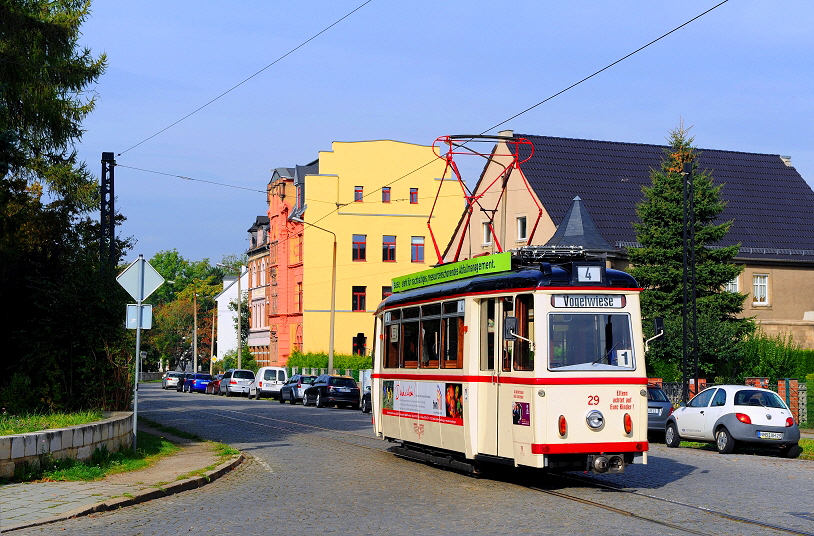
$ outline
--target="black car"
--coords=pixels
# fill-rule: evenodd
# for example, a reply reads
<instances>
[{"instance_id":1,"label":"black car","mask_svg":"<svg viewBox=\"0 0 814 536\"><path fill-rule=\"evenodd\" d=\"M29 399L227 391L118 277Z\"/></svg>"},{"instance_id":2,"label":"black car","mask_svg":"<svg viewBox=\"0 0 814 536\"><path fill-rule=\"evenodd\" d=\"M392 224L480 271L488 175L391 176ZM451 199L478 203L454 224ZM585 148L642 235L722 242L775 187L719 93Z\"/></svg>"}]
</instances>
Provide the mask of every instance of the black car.
<instances>
[{"instance_id":1,"label":"black car","mask_svg":"<svg viewBox=\"0 0 814 536\"><path fill-rule=\"evenodd\" d=\"M347 406L358 410L360 405L360 390L356 382L352 377L335 375L324 374L316 378L313 384L304 391L303 400L303 405L308 406L312 401L318 407L323 407L327 405Z\"/></svg>"},{"instance_id":2,"label":"black car","mask_svg":"<svg viewBox=\"0 0 814 536\"><path fill-rule=\"evenodd\" d=\"M303 397L305 389L312 384L316 378L316 376L298 374L294 374L281 388L279 402L284 403L288 400L292 405L296 404L297 400L303 400Z\"/></svg>"}]
</instances>

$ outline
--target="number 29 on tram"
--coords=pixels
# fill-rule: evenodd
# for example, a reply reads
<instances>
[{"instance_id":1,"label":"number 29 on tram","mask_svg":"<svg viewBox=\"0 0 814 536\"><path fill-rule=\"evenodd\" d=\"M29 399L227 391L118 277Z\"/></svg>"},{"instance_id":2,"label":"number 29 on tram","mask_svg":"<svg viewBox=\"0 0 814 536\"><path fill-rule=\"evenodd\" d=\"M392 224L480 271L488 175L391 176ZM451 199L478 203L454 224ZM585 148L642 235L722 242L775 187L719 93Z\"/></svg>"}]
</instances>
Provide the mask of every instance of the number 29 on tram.
<instances>
[{"instance_id":1,"label":"number 29 on tram","mask_svg":"<svg viewBox=\"0 0 814 536\"><path fill-rule=\"evenodd\" d=\"M621 473L629 463L647 464L647 393L638 286L630 274L606 268L603 262L574 261L557 264L546 262L523 266L508 252L442 266L393 280L395 293L382 302L376 313L372 397L376 436L396 443L391 449L397 454L473 472L486 462L547 469Z\"/></svg>"}]
</instances>

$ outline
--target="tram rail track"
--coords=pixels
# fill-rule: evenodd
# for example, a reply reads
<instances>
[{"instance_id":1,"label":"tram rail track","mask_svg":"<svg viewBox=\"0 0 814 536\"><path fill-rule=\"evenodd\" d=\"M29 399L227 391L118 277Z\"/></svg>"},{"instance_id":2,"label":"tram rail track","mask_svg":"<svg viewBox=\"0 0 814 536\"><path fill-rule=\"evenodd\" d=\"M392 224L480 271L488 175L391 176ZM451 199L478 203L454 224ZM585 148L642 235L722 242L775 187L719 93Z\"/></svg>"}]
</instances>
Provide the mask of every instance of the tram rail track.
<instances>
[{"instance_id":1,"label":"tram rail track","mask_svg":"<svg viewBox=\"0 0 814 536\"><path fill-rule=\"evenodd\" d=\"M374 447L338 438L335 434L367 440L376 439L370 435L283 419L220 408L209 412L209 415L223 419L291 433L302 433L303 428L332 435L328 436L320 434L320 438L369 450L384 452L390 452L390 446ZM641 498L665 503L677 507L685 508L732 522L749 525L781 533L808 536L814 536L814 532L810 532L735 515L706 507L698 506L641 492L634 489L627 489L571 474L549 473L551 477L578 483L589 488L604 489ZM564 500L575 502L674 530L690 534L708 535L709 532L679 525L591 499L540 487L523 481L528 477L514 476L510 478L500 478L504 482L520 485L531 490ZM482 478L490 478L490 472L471 475ZM427 461L394 454L396 456L426 463Z\"/></svg>"}]
</instances>

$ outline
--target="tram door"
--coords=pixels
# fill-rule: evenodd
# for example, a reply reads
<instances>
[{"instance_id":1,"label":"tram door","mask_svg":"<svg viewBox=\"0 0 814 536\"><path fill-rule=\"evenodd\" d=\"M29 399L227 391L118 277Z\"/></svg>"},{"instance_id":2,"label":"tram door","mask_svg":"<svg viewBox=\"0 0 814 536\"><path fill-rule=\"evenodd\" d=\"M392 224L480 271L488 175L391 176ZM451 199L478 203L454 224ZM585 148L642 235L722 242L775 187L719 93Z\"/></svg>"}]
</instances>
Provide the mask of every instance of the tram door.
<instances>
[{"instance_id":1,"label":"tram door","mask_svg":"<svg viewBox=\"0 0 814 536\"><path fill-rule=\"evenodd\" d=\"M511 427L507 428L499 410L501 406L501 397L506 398L503 402L510 401L512 396L511 385L501 385L501 375L511 370L511 356L505 353L505 345L502 339L502 330L503 318L511 314L512 302L510 298L489 298L480 301L480 372L488 380L480 383L478 399L479 409L478 440L480 453L496 456L512 456L510 449L506 450L506 445L512 446Z\"/></svg>"}]
</instances>

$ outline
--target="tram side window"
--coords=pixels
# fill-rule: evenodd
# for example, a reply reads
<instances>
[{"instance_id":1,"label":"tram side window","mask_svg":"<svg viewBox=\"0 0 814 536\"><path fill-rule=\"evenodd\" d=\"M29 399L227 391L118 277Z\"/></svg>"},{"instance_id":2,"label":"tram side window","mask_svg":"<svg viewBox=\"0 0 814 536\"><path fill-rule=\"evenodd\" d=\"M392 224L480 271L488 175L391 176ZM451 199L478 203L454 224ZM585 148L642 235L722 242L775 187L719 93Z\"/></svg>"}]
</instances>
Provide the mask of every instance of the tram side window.
<instances>
[{"instance_id":1,"label":"tram side window","mask_svg":"<svg viewBox=\"0 0 814 536\"><path fill-rule=\"evenodd\" d=\"M480 370L494 370L495 366L494 360L495 340L496 329L495 306L496 299L492 298L481 301L481 357Z\"/></svg>"},{"instance_id":2,"label":"tram side window","mask_svg":"<svg viewBox=\"0 0 814 536\"><path fill-rule=\"evenodd\" d=\"M527 294L517 296L515 302L515 313L518 320L518 329L517 334L524 339L518 338L514 341L514 369L518 371L530 371L534 370L534 352L535 345L534 310L533 295Z\"/></svg>"},{"instance_id":3,"label":"tram side window","mask_svg":"<svg viewBox=\"0 0 814 536\"><path fill-rule=\"evenodd\" d=\"M422 318L421 325L421 368L439 368L439 357L438 355L441 344L441 318L427 319Z\"/></svg>"},{"instance_id":4,"label":"tram side window","mask_svg":"<svg viewBox=\"0 0 814 536\"><path fill-rule=\"evenodd\" d=\"M400 325L396 323L396 324L385 325L384 358L384 366L387 368L396 368L399 366L400 332Z\"/></svg>"},{"instance_id":5,"label":"tram side window","mask_svg":"<svg viewBox=\"0 0 814 536\"><path fill-rule=\"evenodd\" d=\"M464 321L462 317L443 318L444 332L443 342L444 348L443 361L442 368L463 368L463 335Z\"/></svg>"},{"instance_id":6,"label":"tram side window","mask_svg":"<svg viewBox=\"0 0 814 536\"><path fill-rule=\"evenodd\" d=\"M419 321L402 322L402 340L403 340L401 368L417 368L419 356Z\"/></svg>"}]
</instances>

